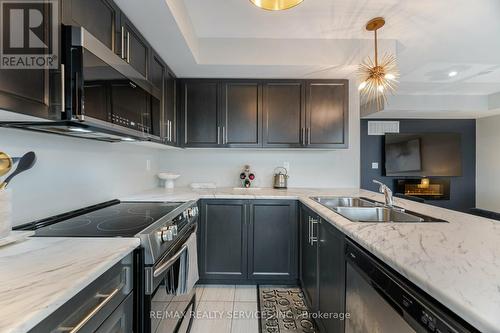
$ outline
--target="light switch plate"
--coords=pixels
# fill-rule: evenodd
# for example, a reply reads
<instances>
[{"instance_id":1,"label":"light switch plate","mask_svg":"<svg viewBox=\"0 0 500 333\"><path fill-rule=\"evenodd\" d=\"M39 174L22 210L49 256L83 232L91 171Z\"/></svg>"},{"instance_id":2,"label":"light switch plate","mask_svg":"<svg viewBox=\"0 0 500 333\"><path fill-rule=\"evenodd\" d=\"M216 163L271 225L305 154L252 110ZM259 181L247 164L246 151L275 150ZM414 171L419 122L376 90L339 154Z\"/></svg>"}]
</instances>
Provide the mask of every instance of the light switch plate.
<instances>
[{"instance_id":1,"label":"light switch plate","mask_svg":"<svg viewBox=\"0 0 500 333\"><path fill-rule=\"evenodd\" d=\"M372 169L379 169L379 163L377 162L372 162Z\"/></svg>"}]
</instances>

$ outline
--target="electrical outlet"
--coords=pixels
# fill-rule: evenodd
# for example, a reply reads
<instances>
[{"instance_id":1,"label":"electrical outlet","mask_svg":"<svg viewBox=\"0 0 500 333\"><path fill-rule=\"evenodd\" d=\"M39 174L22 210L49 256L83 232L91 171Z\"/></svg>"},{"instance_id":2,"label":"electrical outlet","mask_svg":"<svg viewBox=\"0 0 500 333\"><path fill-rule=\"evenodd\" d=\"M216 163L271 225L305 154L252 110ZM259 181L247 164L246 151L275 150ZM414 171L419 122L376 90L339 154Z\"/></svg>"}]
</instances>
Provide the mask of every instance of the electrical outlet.
<instances>
[{"instance_id":1,"label":"electrical outlet","mask_svg":"<svg viewBox=\"0 0 500 333\"><path fill-rule=\"evenodd\" d=\"M151 160L147 159L146 162L146 171L151 171Z\"/></svg>"},{"instance_id":2,"label":"electrical outlet","mask_svg":"<svg viewBox=\"0 0 500 333\"><path fill-rule=\"evenodd\" d=\"M290 163L288 161L284 161L286 162L283 162L283 166L289 173L290 169Z\"/></svg>"},{"instance_id":3,"label":"electrical outlet","mask_svg":"<svg viewBox=\"0 0 500 333\"><path fill-rule=\"evenodd\" d=\"M379 163L377 162L372 162L372 169L379 169Z\"/></svg>"}]
</instances>

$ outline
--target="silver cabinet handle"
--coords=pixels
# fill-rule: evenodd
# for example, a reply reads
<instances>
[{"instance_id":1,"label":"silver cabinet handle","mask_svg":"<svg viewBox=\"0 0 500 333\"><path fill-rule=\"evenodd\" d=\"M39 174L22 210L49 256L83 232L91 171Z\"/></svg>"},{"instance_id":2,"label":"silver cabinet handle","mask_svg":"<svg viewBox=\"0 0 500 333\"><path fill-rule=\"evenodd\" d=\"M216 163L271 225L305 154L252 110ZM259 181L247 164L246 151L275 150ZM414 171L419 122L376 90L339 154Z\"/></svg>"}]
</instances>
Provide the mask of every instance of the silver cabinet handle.
<instances>
[{"instance_id":1,"label":"silver cabinet handle","mask_svg":"<svg viewBox=\"0 0 500 333\"><path fill-rule=\"evenodd\" d=\"M217 126L217 144L220 144L220 126Z\"/></svg>"},{"instance_id":2,"label":"silver cabinet handle","mask_svg":"<svg viewBox=\"0 0 500 333\"><path fill-rule=\"evenodd\" d=\"M61 103L61 112L65 112L65 65L61 63Z\"/></svg>"},{"instance_id":3,"label":"silver cabinet handle","mask_svg":"<svg viewBox=\"0 0 500 333\"><path fill-rule=\"evenodd\" d=\"M311 246L311 218L312 217L308 216L308 242Z\"/></svg>"},{"instance_id":4,"label":"silver cabinet handle","mask_svg":"<svg viewBox=\"0 0 500 333\"><path fill-rule=\"evenodd\" d=\"M305 144L310 145L311 141L311 132L310 128L306 128L307 143Z\"/></svg>"},{"instance_id":5,"label":"silver cabinet handle","mask_svg":"<svg viewBox=\"0 0 500 333\"><path fill-rule=\"evenodd\" d=\"M224 125L222 128L222 142L223 144L227 144L227 135L226 128Z\"/></svg>"},{"instance_id":6,"label":"silver cabinet handle","mask_svg":"<svg viewBox=\"0 0 500 333\"><path fill-rule=\"evenodd\" d=\"M171 121L167 120L166 125L166 129L167 133L166 134L166 138L167 142L170 141L170 122Z\"/></svg>"},{"instance_id":7,"label":"silver cabinet handle","mask_svg":"<svg viewBox=\"0 0 500 333\"><path fill-rule=\"evenodd\" d=\"M172 121L169 121L170 133L170 140L172 143L173 139L173 134L172 125Z\"/></svg>"},{"instance_id":8,"label":"silver cabinet handle","mask_svg":"<svg viewBox=\"0 0 500 333\"><path fill-rule=\"evenodd\" d=\"M124 38L125 40L124 26L122 26L121 29L121 58L124 59L125 59L125 50L124 48L125 42Z\"/></svg>"},{"instance_id":9,"label":"silver cabinet handle","mask_svg":"<svg viewBox=\"0 0 500 333\"><path fill-rule=\"evenodd\" d=\"M318 224L319 220L317 219L311 218L311 236L310 241L311 245L313 245L318 241L318 237L314 235L314 226Z\"/></svg>"},{"instance_id":10,"label":"silver cabinet handle","mask_svg":"<svg viewBox=\"0 0 500 333\"><path fill-rule=\"evenodd\" d=\"M130 63L130 34L127 30L127 62Z\"/></svg>"},{"instance_id":11,"label":"silver cabinet handle","mask_svg":"<svg viewBox=\"0 0 500 333\"><path fill-rule=\"evenodd\" d=\"M103 298L103 300L74 327L68 328L61 327L60 330L67 331L70 333L76 333L80 331L97 313L113 299L115 295L119 293L123 289L124 285L123 282L118 288L114 289L111 293L107 294L96 294L96 298Z\"/></svg>"},{"instance_id":12,"label":"silver cabinet handle","mask_svg":"<svg viewBox=\"0 0 500 333\"><path fill-rule=\"evenodd\" d=\"M302 145L306 145L305 138L305 128L301 128L301 138L300 140Z\"/></svg>"}]
</instances>

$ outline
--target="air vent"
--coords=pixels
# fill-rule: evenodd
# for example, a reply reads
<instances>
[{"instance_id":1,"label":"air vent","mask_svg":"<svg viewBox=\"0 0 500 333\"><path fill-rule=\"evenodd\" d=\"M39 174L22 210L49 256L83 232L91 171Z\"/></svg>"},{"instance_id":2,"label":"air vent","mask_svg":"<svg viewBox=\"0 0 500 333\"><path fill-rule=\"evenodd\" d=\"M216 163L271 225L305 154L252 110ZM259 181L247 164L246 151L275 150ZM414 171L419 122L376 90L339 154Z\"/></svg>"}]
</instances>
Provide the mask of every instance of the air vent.
<instances>
[{"instance_id":1,"label":"air vent","mask_svg":"<svg viewBox=\"0 0 500 333\"><path fill-rule=\"evenodd\" d=\"M387 133L399 133L399 125L400 125L399 121L368 121L368 135L384 135Z\"/></svg>"}]
</instances>

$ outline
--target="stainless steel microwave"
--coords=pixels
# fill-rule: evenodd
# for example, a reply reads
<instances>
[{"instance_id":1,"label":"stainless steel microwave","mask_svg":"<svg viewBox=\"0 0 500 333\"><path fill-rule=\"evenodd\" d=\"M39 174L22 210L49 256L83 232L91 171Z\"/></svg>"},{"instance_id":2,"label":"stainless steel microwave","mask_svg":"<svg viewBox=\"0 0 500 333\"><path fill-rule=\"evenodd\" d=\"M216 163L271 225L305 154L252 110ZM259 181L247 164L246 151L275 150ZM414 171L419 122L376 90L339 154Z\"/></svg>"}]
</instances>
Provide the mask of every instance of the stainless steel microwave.
<instances>
[{"instance_id":1,"label":"stainless steel microwave","mask_svg":"<svg viewBox=\"0 0 500 333\"><path fill-rule=\"evenodd\" d=\"M62 45L60 75L60 79L56 79L58 87L51 83L51 90L60 97L56 105L51 111L50 119L42 121L25 121L3 122L2 126L13 127L111 142L121 141L142 140L160 141L161 101L161 91L153 86L147 79L130 65L82 27L64 26L62 30Z\"/></svg>"}]
</instances>

